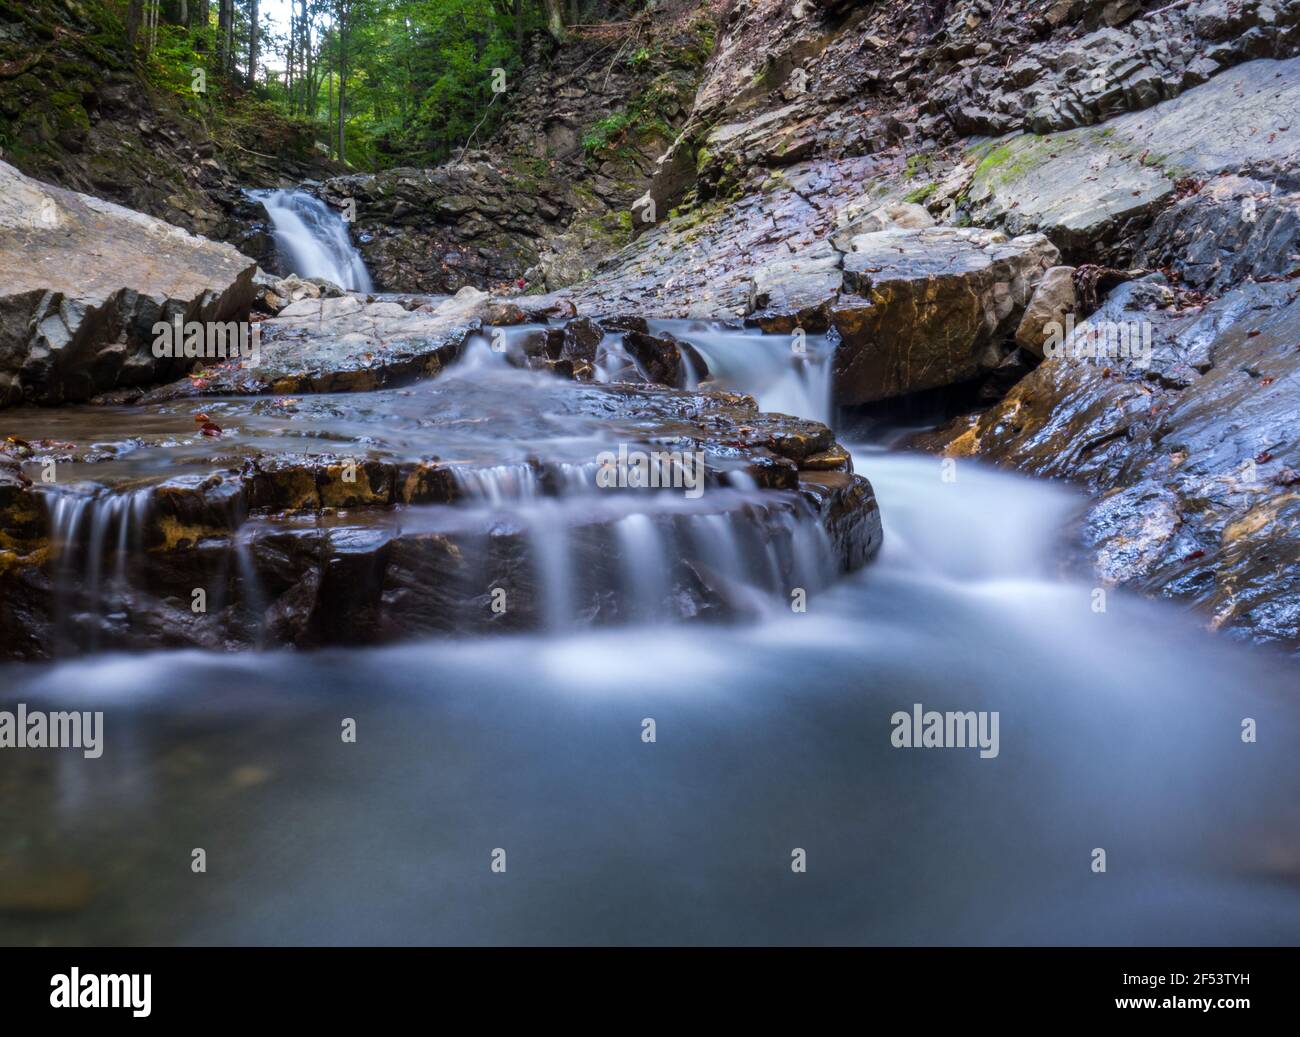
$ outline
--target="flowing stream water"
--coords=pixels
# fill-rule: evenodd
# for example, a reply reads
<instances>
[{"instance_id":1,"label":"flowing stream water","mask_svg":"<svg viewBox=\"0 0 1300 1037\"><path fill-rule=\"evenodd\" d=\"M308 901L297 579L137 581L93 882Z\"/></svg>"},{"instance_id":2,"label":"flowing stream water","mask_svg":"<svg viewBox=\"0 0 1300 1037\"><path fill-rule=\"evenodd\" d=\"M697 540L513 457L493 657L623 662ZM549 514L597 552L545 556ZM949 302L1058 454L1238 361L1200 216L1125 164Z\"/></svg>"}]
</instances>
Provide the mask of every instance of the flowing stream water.
<instances>
[{"instance_id":1,"label":"flowing stream water","mask_svg":"<svg viewBox=\"0 0 1300 1037\"><path fill-rule=\"evenodd\" d=\"M1300 928L1300 721L1294 669L1282 659L1214 638L1181 609L1112 592L1105 612L1093 611L1092 584L1064 562L1081 502L1070 490L963 463L947 482L937 459L857 444L854 466L874 483L886 535L878 561L813 596L801 614L779 593L742 623L705 625L664 622L667 562L690 540L739 577L765 569L722 514L702 510L669 534L652 507L611 515L619 592L632 620L603 630L569 626L580 584L564 529L598 502L587 490L597 425L556 417L544 376L498 370L490 356L471 348L461 369L405 393L322 398L291 422L247 401L205 401L205 409L255 447L260 437L363 438L397 453L427 451L425 415L437 412L464 429L505 393L487 435L455 433L468 508L428 512L423 522L507 514L525 520L548 593L546 631L309 652L98 652L60 663L0 667L0 707L103 710L107 751L97 760L52 750L0 753L0 940L17 943L1142 943L1292 942ZM828 346L685 322L659 326L696 346L717 386L754 391L765 408L829 417ZM139 498L123 492L97 508L83 495L50 501L62 537L99 547L83 578L128 581ZM892 717L914 708L999 713L999 751L893 748ZM106 438L119 418L145 440L176 423L165 407L135 415L98 412ZM133 478L150 465L184 470L187 448L139 453ZM825 565L815 538L796 548L806 572ZM22 909L24 882L46 890L37 909ZM42 415L56 438L74 409ZM191 872L193 849L206 850L207 873ZM1255 720L1258 742L1241 741L1243 718ZM551 466L528 463L544 440ZM806 873L791 870L793 851L806 852ZM356 722L356 742L340 739L345 720ZM1092 871L1096 849L1106 850L1107 871Z\"/></svg>"}]
</instances>

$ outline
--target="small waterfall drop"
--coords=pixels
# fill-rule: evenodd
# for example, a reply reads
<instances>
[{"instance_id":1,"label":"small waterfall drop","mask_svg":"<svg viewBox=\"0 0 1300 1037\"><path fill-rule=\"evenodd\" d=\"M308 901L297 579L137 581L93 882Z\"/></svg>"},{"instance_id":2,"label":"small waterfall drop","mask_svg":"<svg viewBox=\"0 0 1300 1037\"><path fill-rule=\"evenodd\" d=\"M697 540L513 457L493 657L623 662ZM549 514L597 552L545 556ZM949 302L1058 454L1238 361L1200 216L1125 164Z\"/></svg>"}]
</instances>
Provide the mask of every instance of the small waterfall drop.
<instances>
[{"instance_id":1,"label":"small waterfall drop","mask_svg":"<svg viewBox=\"0 0 1300 1037\"><path fill-rule=\"evenodd\" d=\"M763 411L799 416L833 425L832 402L832 362L834 343L825 335L762 334L756 330L729 328L715 322L680 320L654 320L647 322L652 334L668 334L691 345L705 362L709 370L702 386L699 375L688 367L688 386L744 392L754 396Z\"/></svg>"},{"instance_id":2,"label":"small waterfall drop","mask_svg":"<svg viewBox=\"0 0 1300 1037\"><path fill-rule=\"evenodd\" d=\"M249 196L263 205L270 218L276 244L291 272L303 277L327 279L345 289L366 292L373 290L373 284L361 256L351 242L346 223L340 214L309 193L294 189L249 191Z\"/></svg>"}]
</instances>

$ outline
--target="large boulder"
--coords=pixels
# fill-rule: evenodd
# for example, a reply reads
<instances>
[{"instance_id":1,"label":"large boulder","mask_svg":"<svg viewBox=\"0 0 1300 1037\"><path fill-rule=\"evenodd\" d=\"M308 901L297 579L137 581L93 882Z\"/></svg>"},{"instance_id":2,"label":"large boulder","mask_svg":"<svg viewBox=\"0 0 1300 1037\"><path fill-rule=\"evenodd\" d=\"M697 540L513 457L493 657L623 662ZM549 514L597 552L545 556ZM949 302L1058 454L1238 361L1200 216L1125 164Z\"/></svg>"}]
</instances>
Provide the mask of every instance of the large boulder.
<instances>
[{"instance_id":1,"label":"large boulder","mask_svg":"<svg viewBox=\"0 0 1300 1037\"><path fill-rule=\"evenodd\" d=\"M159 321L208 322L246 319L254 296L256 264L229 245L209 241L149 216L85 195L44 184L0 161L0 406L28 401L46 405L85 399L105 390L175 378L195 362L182 356L157 358L153 354L153 325Z\"/></svg>"},{"instance_id":2,"label":"large boulder","mask_svg":"<svg viewBox=\"0 0 1300 1037\"><path fill-rule=\"evenodd\" d=\"M1013 332L1040 278L1059 261L1056 249L1040 234L1009 239L1000 232L963 228L880 231L855 237L844 260L845 292L830 309L830 321L843 340L835 359L835 393L839 403L860 404L966 381L997 366L1004 356L1004 340Z\"/></svg>"}]
</instances>

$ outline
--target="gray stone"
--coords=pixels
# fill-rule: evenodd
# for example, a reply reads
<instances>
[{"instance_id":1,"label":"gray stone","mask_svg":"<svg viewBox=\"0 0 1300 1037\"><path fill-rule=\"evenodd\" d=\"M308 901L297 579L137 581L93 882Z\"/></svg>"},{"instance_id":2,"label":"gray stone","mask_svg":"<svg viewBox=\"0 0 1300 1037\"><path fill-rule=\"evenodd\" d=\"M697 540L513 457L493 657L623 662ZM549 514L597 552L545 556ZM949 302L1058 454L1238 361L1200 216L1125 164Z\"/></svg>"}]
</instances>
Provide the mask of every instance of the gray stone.
<instances>
[{"instance_id":1,"label":"gray stone","mask_svg":"<svg viewBox=\"0 0 1300 1037\"><path fill-rule=\"evenodd\" d=\"M256 264L229 245L213 242L125 207L35 181L0 161L0 406L25 400L45 405L86 399L103 390L177 377L195 362L182 356L154 358L152 326L158 321L228 321L246 318L255 293Z\"/></svg>"}]
</instances>

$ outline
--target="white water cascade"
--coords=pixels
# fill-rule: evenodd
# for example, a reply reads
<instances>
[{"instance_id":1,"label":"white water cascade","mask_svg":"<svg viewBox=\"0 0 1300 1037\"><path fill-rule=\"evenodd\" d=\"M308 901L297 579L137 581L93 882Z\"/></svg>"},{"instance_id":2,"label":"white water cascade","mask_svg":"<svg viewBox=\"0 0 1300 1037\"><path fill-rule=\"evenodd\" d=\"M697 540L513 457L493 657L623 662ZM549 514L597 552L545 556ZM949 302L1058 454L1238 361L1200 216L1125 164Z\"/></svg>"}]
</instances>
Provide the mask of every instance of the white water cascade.
<instances>
[{"instance_id":1,"label":"white water cascade","mask_svg":"<svg viewBox=\"0 0 1300 1037\"><path fill-rule=\"evenodd\" d=\"M341 215L307 192L295 190L258 190L248 192L249 196L263 205L270 218L276 244L291 272L303 277L327 279L345 289L368 292L374 288L363 260L350 239L346 222Z\"/></svg>"}]
</instances>

